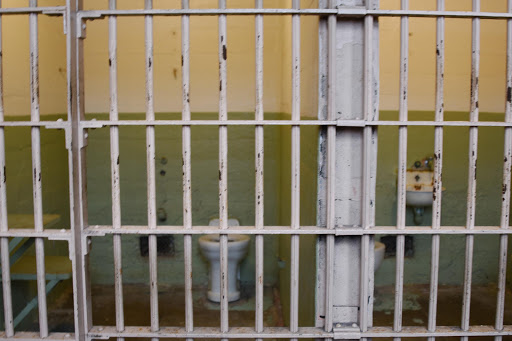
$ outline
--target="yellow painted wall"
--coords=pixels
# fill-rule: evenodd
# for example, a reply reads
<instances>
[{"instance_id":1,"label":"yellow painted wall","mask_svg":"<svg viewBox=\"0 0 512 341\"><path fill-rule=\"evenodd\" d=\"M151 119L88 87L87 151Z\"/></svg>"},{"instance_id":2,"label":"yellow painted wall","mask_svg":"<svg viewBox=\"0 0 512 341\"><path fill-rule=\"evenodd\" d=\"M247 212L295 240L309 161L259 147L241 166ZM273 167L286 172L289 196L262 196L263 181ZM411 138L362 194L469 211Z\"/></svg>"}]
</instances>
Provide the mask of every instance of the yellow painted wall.
<instances>
[{"instance_id":1,"label":"yellow painted wall","mask_svg":"<svg viewBox=\"0 0 512 341\"><path fill-rule=\"evenodd\" d=\"M435 109L435 61L436 39L436 20L432 18L410 18L410 26L409 105L409 109L430 111ZM446 48L445 83L445 109L455 111L469 111L471 60L471 19L446 19L446 31L445 44ZM481 20L481 61L479 82L480 86L480 96L479 103L481 111L492 112L503 112L505 104L505 69L506 23L502 20ZM381 110L398 110L400 39L400 18L380 18L380 50ZM489 12L506 12L506 1L501 0L481 1L481 10ZM410 9L419 10L436 10L436 0L410 0ZM471 11L471 0L458 0L456 1L446 1L446 10ZM400 0L381 0L381 9L400 9Z\"/></svg>"},{"instance_id":2,"label":"yellow painted wall","mask_svg":"<svg viewBox=\"0 0 512 341\"><path fill-rule=\"evenodd\" d=\"M291 17L267 16L264 20L265 39L264 58L264 92L265 112L291 112ZM192 17L191 23L191 109L196 112L216 112L218 107L218 54L217 19L213 17ZM155 107L156 111L173 112L181 111L181 26L179 17L157 17L154 24ZM253 111L255 106L254 93L254 19L250 16L228 17L228 111ZM29 83L28 21L26 16L3 16L4 96L7 115L28 115L30 110ZM120 18L118 28L119 112L145 112L144 51L144 18ZM41 114L62 113L66 111L65 42L61 18L39 17L41 104ZM435 96L435 18L410 18L410 95L409 108L413 110L434 110ZM445 93L447 110L468 111L471 58L471 21L467 19L446 19L446 52ZM480 95L481 111L503 112L505 99L505 50L506 28L503 20L482 20ZM88 22L85 44L85 64L86 112L107 112L109 107L108 48L107 19ZM380 30L381 110L394 110L398 109L399 32L401 21L397 18L380 18ZM301 20L301 54L302 64L301 111L303 116L316 116L317 96L317 25L315 17L303 16ZM471 10L471 0L446 1L447 10ZM482 11L505 11L505 1L482 1ZM435 9L435 0L411 0L411 9ZM265 0L264 7L291 7L291 0ZM142 0L124 0L118 1L120 9L140 8ZM107 0L86 0L86 9L107 8ZM218 1L194 0L191 5L196 8L214 8ZM253 6L253 0L229 0L228 8ZM381 9L398 8L400 0L381 0ZM179 6L179 2L155 0L155 8ZM3 7L27 5L28 1L4 0ZM40 0L39 6L61 4L62 0ZM300 5L305 8L315 6L317 1L303 0Z\"/></svg>"}]
</instances>

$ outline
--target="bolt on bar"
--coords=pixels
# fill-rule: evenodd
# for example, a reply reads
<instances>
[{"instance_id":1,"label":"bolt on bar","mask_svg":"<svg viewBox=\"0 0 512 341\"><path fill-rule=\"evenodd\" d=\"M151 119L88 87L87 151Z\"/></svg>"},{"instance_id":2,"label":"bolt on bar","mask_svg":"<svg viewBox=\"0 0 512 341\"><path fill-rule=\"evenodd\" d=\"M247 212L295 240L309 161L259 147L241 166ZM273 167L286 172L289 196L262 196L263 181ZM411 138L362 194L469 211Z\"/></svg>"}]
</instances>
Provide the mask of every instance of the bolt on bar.
<instances>
[{"instance_id":1,"label":"bolt on bar","mask_svg":"<svg viewBox=\"0 0 512 341\"><path fill-rule=\"evenodd\" d=\"M374 129L370 126L364 127L363 146L363 190L362 221L363 229L367 230L375 224L375 212L373 203L373 190L374 184L372 180L373 173L372 162L375 162L373 153L374 143L373 139ZM371 293L370 282L371 271L370 261L373 250L373 244L369 235L363 235L361 241L361 262L360 307L360 318L359 323L361 332L367 332L372 323L371 317L372 301L373 294ZM371 120L375 119L374 114L373 79L373 33L374 19L371 15L364 18L364 114L365 120ZM367 8L371 10L372 2L367 1Z\"/></svg>"},{"instance_id":2,"label":"bolt on bar","mask_svg":"<svg viewBox=\"0 0 512 341\"><path fill-rule=\"evenodd\" d=\"M432 216L432 229L436 230L440 229L441 221L442 180L443 150L443 126L435 126L435 132L434 155L434 176ZM445 19L439 16L436 20L436 91L435 122L442 122L444 119L444 63L445 47L444 43L445 31ZM428 328L429 332L435 332L436 327L438 292L439 262L440 236L439 234L432 235L431 267L429 305ZM437 0L437 10L443 11L445 7L445 0ZM428 341L434 341L435 337L431 337Z\"/></svg>"},{"instance_id":3,"label":"bolt on bar","mask_svg":"<svg viewBox=\"0 0 512 341\"><path fill-rule=\"evenodd\" d=\"M255 171L256 175L255 188L255 229L263 229L264 225L264 127L258 124L255 128ZM263 31L263 15L255 15L255 76L256 80L255 89L256 105L255 120L264 121L263 88L263 48L264 44ZM264 239L263 235L256 235L255 239L256 257L256 274L255 272L256 283L255 331L258 333L263 332L264 324L264 316L263 301L264 289L263 285L264 267ZM255 7L259 9L263 8L263 0L255 0Z\"/></svg>"},{"instance_id":4,"label":"bolt on bar","mask_svg":"<svg viewBox=\"0 0 512 341\"><path fill-rule=\"evenodd\" d=\"M228 168L228 132L226 124L219 126L219 224L220 230L228 230ZM226 15L219 15L218 19L219 41L219 48L218 52L219 60L219 78L220 82L219 97L219 121L228 121L227 108L227 38ZM228 309L228 238L227 234L220 234L220 282L221 332L228 332L229 328ZM219 9L226 9L226 0L219 0Z\"/></svg>"},{"instance_id":5,"label":"bolt on bar","mask_svg":"<svg viewBox=\"0 0 512 341\"><path fill-rule=\"evenodd\" d=\"M0 246L1 258L3 298L4 312L4 325L6 337L10 337L14 336L12 297L11 289L10 268L9 243L9 237L2 237L0 240ZM7 204L6 187L5 139L4 134L4 128L0 126L0 231L4 232L8 232ZM4 122L3 84L3 80L2 33L2 18L0 15L0 122Z\"/></svg>"},{"instance_id":6,"label":"bolt on bar","mask_svg":"<svg viewBox=\"0 0 512 341\"><path fill-rule=\"evenodd\" d=\"M120 181L119 170L119 126L110 126L111 168L112 204L112 224L114 229L119 229L121 225ZM110 80L110 120L114 121L118 120L117 76L117 18L113 15L109 20L109 64L110 68L109 72ZM118 332L122 332L125 328L124 317L123 287L122 278L122 259L121 234L113 234L114 270L115 299L116 317L116 327ZM109 9L116 9L116 0L109 0Z\"/></svg>"},{"instance_id":7,"label":"bolt on bar","mask_svg":"<svg viewBox=\"0 0 512 341\"><path fill-rule=\"evenodd\" d=\"M476 187L477 150L478 138L478 127L469 127L469 161L467 207L467 216L466 225L468 230L473 230L475 223ZM472 58L471 81L470 118L472 122L478 121L479 110L478 105L479 87L478 83L480 58L480 18L472 18ZM465 331L469 329L470 317L471 292L473 259L474 235L468 234L466 238L465 267L461 328ZM476 12L480 11L480 0L472 0L472 9ZM468 337L461 337L461 340L468 341Z\"/></svg>"},{"instance_id":8,"label":"bolt on bar","mask_svg":"<svg viewBox=\"0 0 512 341\"><path fill-rule=\"evenodd\" d=\"M399 103L399 121L408 121L408 108L407 104L408 88L408 78L409 22L407 16L401 17L400 36L400 80ZM406 180L407 158L407 126L399 126L399 155L397 195L397 229L401 230L405 228L406 222ZM398 235L396 243L396 271L395 294L395 301L394 324L393 330L397 332L401 331L402 327L403 289L404 267L405 235ZM408 0L401 0L401 9L408 10L409 3ZM395 338L395 341L400 340L400 338Z\"/></svg>"},{"instance_id":9,"label":"bolt on bar","mask_svg":"<svg viewBox=\"0 0 512 341\"><path fill-rule=\"evenodd\" d=\"M335 196L336 174L336 126L327 126L327 190L326 229L335 229ZM328 17L328 29L327 56L328 60L327 91L327 120L334 120L336 111L336 34L337 18L335 14ZM334 252L335 238L333 234L326 237L325 284L325 323L324 328L327 333L333 330L333 320L334 262ZM330 0L328 6L331 8L336 8L336 0Z\"/></svg>"},{"instance_id":10,"label":"bolt on bar","mask_svg":"<svg viewBox=\"0 0 512 341\"><path fill-rule=\"evenodd\" d=\"M509 214L510 208L510 194L511 178L512 156L512 128L506 127L504 133L504 158L503 173L502 194L501 217L501 229L508 229L510 220ZM504 315L505 305L506 283L507 260L508 248L508 236L500 235L499 267L498 290L495 323L495 328L499 331L503 330L504 326ZM506 92L505 122L512 122L512 18L507 21L507 42L506 49L507 53L506 62L506 83L507 87ZM507 0L507 11L512 14L512 0ZM503 336L496 336L494 341L501 341Z\"/></svg>"},{"instance_id":11,"label":"bolt on bar","mask_svg":"<svg viewBox=\"0 0 512 341\"><path fill-rule=\"evenodd\" d=\"M155 172L155 127L148 125L146 129L147 172L147 194L148 216L148 225L149 229L156 229L157 222L156 219L156 195ZM144 17L145 23L145 33L146 87L146 120L151 121L155 119L154 106L154 92L153 79L154 75L153 66L153 18L150 14ZM149 270L150 276L150 317L151 329L154 333L159 330L158 291L158 285L157 246L157 235L149 235L148 240ZM153 5L153 0L145 0L145 9L151 9ZM159 339L153 339L153 341L157 341Z\"/></svg>"},{"instance_id":12,"label":"bolt on bar","mask_svg":"<svg viewBox=\"0 0 512 341\"><path fill-rule=\"evenodd\" d=\"M191 129L190 125L182 125L182 145L183 187L183 225L186 230L192 229L192 202L191 179ZM182 121L191 121L190 102L190 54L190 26L189 28L190 19L188 15L181 16L182 38ZM193 310L192 287L192 236L185 233L184 237L185 295L185 329L188 333L193 331ZM189 0L182 0L182 9L189 9ZM191 341L191 339L186 340Z\"/></svg>"},{"instance_id":13,"label":"bolt on bar","mask_svg":"<svg viewBox=\"0 0 512 341\"><path fill-rule=\"evenodd\" d=\"M39 99L39 67L38 34L38 18L36 13L30 13L29 18L30 48L30 81L31 113L31 121L36 122L40 120ZM33 183L34 219L35 232L42 232L43 230L41 165L40 127L31 127L32 151ZM47 306L46 297L46 286L44 246L44 240L41 238L36 238L35 242L36 252L37 286L38 298L39 318L40 336L44 338L48 335ZM29 0L30 7L37 7L37 0Z\"/></svg>"},{"instance_id":14,"label":"bolt on bar","mask_svg":"<svg viewBox=\"0 0 512 341\"><path fill-rule=\"evenodd\" d=\"M291 155L291 223L292 229L300 229L300 126L295 125L291 127ZM296 14L292 16L292 116L292 120L300 121L300 20L300 15ZM290 287L290 332L295 333L298 331L299 293L299 245L300 239L298 234L291 234ZM300 9L300 0L293 0L292 5L294 9ZM295 341L295 339L290 340Z\"/></svg>"}]
</instances>

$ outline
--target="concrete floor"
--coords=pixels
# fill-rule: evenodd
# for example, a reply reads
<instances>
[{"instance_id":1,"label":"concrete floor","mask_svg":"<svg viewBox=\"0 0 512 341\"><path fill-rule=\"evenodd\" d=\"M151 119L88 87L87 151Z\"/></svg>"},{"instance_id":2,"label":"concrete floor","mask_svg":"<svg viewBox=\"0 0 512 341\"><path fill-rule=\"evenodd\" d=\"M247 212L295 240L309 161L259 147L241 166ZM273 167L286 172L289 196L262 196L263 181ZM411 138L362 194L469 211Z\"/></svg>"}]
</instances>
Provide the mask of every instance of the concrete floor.
<instances>
[{"instance_id":1,"label":"concrete floor","mask_svg":"<svg viewBox=\"0 0 512 341\"><path fill-rule=\"evenodd\" d=\"M404 289L403 308L403 326L420 326L427 327L428 323L429 295L429 285L405 285ZM470 325L494 325L495 320L497 297L497 288L493 285L487 286L472 286L472 293L470 319ZM437 326L461 326L461 319L463 291L462 286L439 286L438 293ZM374 314L374 326L392 326L394 314L394 286L383 286L375 288ZM506 294L505 313L504 324L512 324L512 293L509 289ZM495 340L491 337L474 337L469 340ZM437 338L436 341L460 340L458 338ZM405 338L402 340L428 340L419 338ZM504 337L503 340L512 340L512 337ZM384 341L393 339L380 339Z\"/></svg>"},{"instance_id":2,"label":"concrete floor","mask_svg":"<svg viewBox=\"0 0 512 341\"><path fill-rule=\"evenodd\" d=\"M145 285L135 285L125 284L123 288L125 325L140 326L150 326L150 305L149 287ZM159 310L161 326L185 326L185 310L184 306L185 298L183 288L159 287ZM92 299L93 321L94 325L115 326L115 298L113 286L96 285L92 287ZM72 295L70 290L66 290L49 308L49 326L51 331L58 332L73 332L73 308ZM206 297L206 288L196 288L193 293L194 313L194 326L215 327L220 325L220 304L209 301ZM255 307L254 288L242 290L240 300L229 304L229 324L233 326L254 326L255 314ZM264 287L264 326L283 326L283 321L278 289L270 287ZM33 326L37 331L37 321L34 321Z\"/></svg>"},{"instance_id":3,"label":"concrete floor","mask_svg":"<svg viewBox=\"0 0 512 341\"><path fill-rule=\"evenodd\" d=\"M403 326L427 326L428 320L429 285L405 285L404 290L404 299ZM124 285L125 325L149 325L149 291L147 286L137 285ZM494 325L497 288L491 285L483 287L475 285L472 289L471 316L471 325ZM437 325L452 326L459 326L461 321L462 293L462 286L439 286ZM160 322L162 326L184 326L184 293L182 289L161 287L159 295ZM114 291L112 286L92 286L93 320L96 325L115 325ZM73 332L72 295L64 291L60 298L49 306L49 322L51 331ZM219 326L220 322L219 304L209 302L206 298L206 290L198 287L194 294L194 326ZM375 289L374 313L374 326L392 326L394 310L394 286L382 286ZM254 326L254 290L246 290L239 301L230 303L230 326ZM266 287L264 296L265 326L282 326L283 322L278 291L274 288ZM505 324L512 324L512 292L508 291L506 297ZM493 340L493 338L475 337L469 340ZM435 341L459 340L457 338L439 338ZM512 340L512 337L504 337L503 340ZM406 340L424 340L419 338Z\"/></svg>"}]
</instances>

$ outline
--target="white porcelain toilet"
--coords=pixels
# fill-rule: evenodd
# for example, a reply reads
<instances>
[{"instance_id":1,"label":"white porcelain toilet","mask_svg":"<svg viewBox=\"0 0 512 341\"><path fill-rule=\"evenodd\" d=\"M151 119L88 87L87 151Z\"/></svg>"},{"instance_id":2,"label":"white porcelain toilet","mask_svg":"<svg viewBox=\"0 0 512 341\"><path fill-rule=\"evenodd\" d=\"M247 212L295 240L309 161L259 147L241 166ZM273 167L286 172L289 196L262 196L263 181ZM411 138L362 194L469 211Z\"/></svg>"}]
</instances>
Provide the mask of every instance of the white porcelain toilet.
<instances>
[{"instance_id":1,"label":"white porcelain toilet","mask_svg":"<svg viewBox=\"0 0 512 341\"><path fill-rule=\"evenodd\" d=\"M375 244L374 251L375 255L374 262L374 271L377 271L380 266L381 265L384 258L385 252L385 244L376 241Z\"/></svg>"},{"instance_id":2,"label":"white porcelain toilet","mask_svg":"<svg viewBox=\"0 0 512 341\"><path fill-rule=\"evenodd\" d=\"M247 235L238 235L230 234L228 237L228 302L237 301L240 297L240 292L238 287L239 275L239 263L247 254L250 237ZM208 299L214 302L220 302L220 239L219 235L204 235L199 238L199 244L201 252L207 259L209 263L209 290L207 294ZM239 226L238 219L228 219L228 226ZM219 219L212 219L209 223L210 226L219 226Z\"/></svg>"}]
</instances>

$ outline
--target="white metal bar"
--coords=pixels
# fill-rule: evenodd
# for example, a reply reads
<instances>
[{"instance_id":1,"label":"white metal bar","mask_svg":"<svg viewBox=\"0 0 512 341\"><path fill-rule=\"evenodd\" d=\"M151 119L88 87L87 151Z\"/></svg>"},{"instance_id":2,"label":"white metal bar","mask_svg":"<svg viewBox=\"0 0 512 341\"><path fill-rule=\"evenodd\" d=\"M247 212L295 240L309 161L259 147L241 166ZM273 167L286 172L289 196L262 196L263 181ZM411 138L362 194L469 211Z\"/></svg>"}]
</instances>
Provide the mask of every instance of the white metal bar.
<instances>
[{"instance_id":1,"label":"white metal bar","mask_svg":"<svg viewBox=\"0 0 512 341\"><path fill-rule=\"evenodd\" d=\"M201 339L208 338L216 339L223 338L229 339L250 338L257 338L261 336L262 339L304 338L316 338L333 337L334 333L328 333L319 328L305 327L299 328L297 333L290 332L288 328L282 327L265 327L262 333L256 333L253 327L233 327L227 332L221 332L218 328L212 327L198 327L194 329L194 332L190 333L185 332L184 328L174 327L162 327L158 333L151 332L148 327L140 326L127 326L125 333L120 333L116 332L114 327L108 326L94 326L88 336L92 339L103 339L122 336L123 337L138 337L183 338L197 338Z\"/></svg>"},{"instance_id":2,"label":"white metal bar","mask_svg":"<svg viewBox=\"0 0 512 341\"><path fill-rule=\"evenodd\" d=\"M374 133L371 125L364 128L363 144L363 187L362 224L364 229L369 229L374 223L374 211L372 203L372 162L376 162L372 152L374 148L372 138ZM369 235L363 235L361 239L361 267L360 312L359 324L362 332L366 332L372 323L369 307L373 296L369 287L370 270L370 256L373 251L371 241ZM364 22L364 116L365 120L371 120L374 112L373 85L373 34L374 18L370 16L366 16ZM367 1L367 7L371 7L371 1Z\"/></svg>"},{"instance_id":3,"label":"white metal bar","mask_svg":"<svg viewBox=\"0 0 512 341\"><path fill-rule=\"evenodd\" d=\"M336 54L337 50L336 41L337 19L336 15L329 15L327 25L328 35L327 48L328 69L327 80L327 120L334 120L336 112ZM336 126L327 126L327 195L326 202L327 206L326 213L326 229L335 229L335 196L336 174ZM334 263L334 253L335 235L329 235L326 237L325 270L325 323L324 328L327 333L333 330L333 319ZM328 4L330 8L336 8L336 1L330 0Z\"/></svg>"},{"instance_id":4,"label":"white metal bar","mask_svg":"<svg viewBox=\"0 0 512 341\"><path fill-rule=\"evenodd\" d=\"M335 14L344 17L363 17L368 15L386 17L400 17L404 16L415 17L425 17L468 18L499 19L505 19L512 18L512 13L492 12L452 11L434 11L412 10L386 10L378 9L368 10L361 6L355 6L351 8L325 9L292 9L278 8L256 9L164 9L143 10L145 9L119 10L90 10L82 11L78 13L80 19L97 19L106 16L142 16L146 15L161 16L179 16L183 15L206 16L229 15L311 15L315 16ZM26 13L27 9L15 9L8 11L5 8L5 13Z\"/></svg>"},{"instance_id":5,"label":"white metal bar","mask_svg":"<svg viewBox=\"0 0 512 341\"><path fill-rule=\"evenodd\" d=\"M119 126L111 126L110 129L111 186L112 194L112 224L114 229L120 228L121 224L120 182L119 167ZM109 72L110 82L110 120L114 121L118 120L117 66L117 17L109 17L109 64L110 68ZM122 271L122 257L121 234L113 234L114 273L115 298L116 318L116 325L117 331L121 332L125 329L124 320L124 307L123 294ZM117 0L109 0L109 9L115 9Z\"/></svg>"},{"instance_id":6,"label":"white metal bar","mask_svg":"<svg viewBox=\"0 0 512 341\"><path fill-rule=\"evenodd\" d=\"M299 229L300 225L300 126L296 125L291 127L291 191L291 225L293 229ZM300 15L292 15L292 22L292 120L300 121L300 28ZM290 288L290 332L298 332L299 295L299 246L300 239L298 233L291 235ZM293 0L292 5L295 10L300 8L300 0Z\"/></svg>"},{"instance_id":7,"label":"white metal bar","mask_svg":"<svg viewBox=\"0 0 512 341\"><path fill-rule=\"evenodd\" d=\"M476 173L477 161L478 127L469 127L469 161L467 207L467 217L466 221L467 229L470 230L474 228L475 220L476 190ZM478 86L480 55L480 18L472 18L472 59L471 82L470 117L470 121L478 121L479 110L478 106L479 84ZM467 234L466 239L465 266L464 285L462 308L461 328L466 331L469 327L470 317L471 292L473 260L474 236ZM472 0L472 8L474 12L480 12L480 0ZM468 337L462 337L461 340L468 341Z\"/></svg>"},{"instance_id":8,"label":"white metal bar","mask_svg":"<svg viewBox=\"0 0 512 341\"><path fill-rule=\"evenodd\" d=\"M147 194L148 216L148 228L155 229L157 224L156 209L155 159L155 126L146 126L146 133L147 171ZM146 119L151 122L155 117L154 108L154 84L153 79L154 75L153 66L153 17L149 15L144 17L145 23L145 51L146 85ZM149 272L150 274L150 316L151 330L155 332L159 330L158 291L158 276L157 253L157 235L149 235L148 240ZM153 5L153 0L145 0L145 9L151 9ZM157 341L157 339L152 340Z\"/></svg>"},{"instance_id":9,"label":"white metal bar","mask_svg":"<svg viewBox=\"0 0 512 341\"><path fill-rule=\"evenodd\" d=\"M38 8L30 7L25 7L3 8L0 9L0 14L5 15L9 15L9 14L13 15L30 14L40 14L57 15L61 15L65 12L66 8L65 6L47 6L45 7L36 7Z\"/></svg>"},{"instance_id":10,"label":"white metal bar","mask_svg":"<svg viewBox=\"0 0 512 341\"><path fill-rule=\"evenodd\" d=\"M255 127L255 172L256 176L255 195L255 227L262 230L264 226L264 128L261 124ZM264 44L263 19L263 15L256 15L255 20L255 77L256 81L255 88L256 105L255 120L264 121L263 84L263 77L264 73L263 64L263 50ZM263 235L256 235L255 239L256 255L256 270L256 285L255 332L262 332L264 327L263 289L264 271L264 239ZM255 0L255 9L263 9L263 0Z\"/></svg>"},{"instance_id":11,"label":"white metal bar","mask_svg":"<svg viewBox=\"0 0 512 341\"><path fill-rule=\"evenodd\" d=\"M397 196L397 229L404 229L406 224L406 180L407 158L407 126L399 126L399 150ZM399 103L399 117L400 121L408 121L408 108L407 104L408 88L408 74L409 26L408 17L405 16L401 18L401 25L400 32L401 36L400 43L400 80ZM398 235L396 243L396 270L395 293L395 306L393 331L401 331L402 327L403 291L404 263L405 239L405 235ZM409 5L408 0L401 0L401 9L407 10ZM400 338L395 338L395 341L400 340Z\"/></svg>"},{"instance_id":12,"label":"white metal bar","mask_svg":"<svg viewBox=\"0 0 512 341\"><path fill-rule=\"evenodd\" d=\"M12 298L10 272L9 238L1 238L0 243L2 278L4 317L5 336L12 337L14 334L13 315ZM7 204L6 187L6 182L5 143L4 129L2 126L0 129L0 231L4 232L8 232ZM3 29L2 20L0 16L0 122L4 122L3 81L3 50L2 33ZM0 3L1 8L1 0Z\"/></svg>"},{"instance_id":13,"label":"white metal bar","mask_svg":"<svg viewBox=\"0 0 512 341\"><path fill-rule=\"evenodd\" d=\"M453 127L512 127L512 122L479 121L475 122L467 121L443 121L439 122L433 121L388 121L342 120L337 121L321 120L302 120L298 121L292 120L266 120L262 121L256 120L247 120L249 121L235 120L224 121L216 120L194 120L190 121L178 120L156 120L151 122L146 120L123 120L115 121L107 120L103 121L93 120L81 122L81 128L100 128L103 126L142 126L146 125L165 126L181 126L185 125L196 126L241 125L248 126L256 125L271 126L289 126L293 125L300 126L327 126L334 125L340 127L355 127L362 128L366 126L423 126L444 127L448 126ZM21 126L44 126L48 128L66 128L68 124L62 124L58 122L0 122L0 127Z\"/></svg>"},{"instance_id":14,"label":"white metal bar","mask_svg":"<svg viewBox=\"0 0 512 341\"><path fill-rule=\"evenodd\" d=\"M228 133L226 124L219 126L219 226L222 231L228 228L228 166ZM219 97L219 121L228 121L227 112L227 39L226 15L219 15L218 19L219 33L218 31L219 41L219 48L218 52L219 60L219 78L220 82ZM220 237L220 277L221 281L220 286L221 324L220 328L223 333L229 331L228 300L228 235L223 233ZM219 0L219 9L226 9L226 0Z\"/></svg>"},{"instance_id":15,"label":"white metal bar","mask_svg":"<svg viewBox=\"0 0 512 341\"><path fill-rule=\"evenodd\" d=\"M192 201L191 178L191 130L190 126L182 126L182 132L183 186L183 223L184 227L188 232L192 227ZM182 120L189 122L191 118L190 104L190 19L188 15L181 16L182 34ZM193 309L192 286L192 236L185 233L184 237L185 289L185 329L188 333L193 331ZM189 9L189 0L182 0L182 9Z\"/></svg>"},{"instance_id":16,"label":"white metal bar","mask_svg":"<svg viewBox=\"0 0 512 341\"><path fill-rule=\"evenodd\" d=\"M510 194L511 178L512 156L512 128L506 127L504 134L504 153L503 176L502 190L501 211L501 219L500 224L502 229L509 229L510 217L509 218L510 206ZM499 267L498 290L496 311L495 326L496 330L503 331L504 323L506 284L507 261L508 247L508 237L504 235L500 235ZM507 20L507 43L506 48L507 54L506 61L507 65L506 72L506 81L507 89L506 93L505 122L512 122L512 20ZM507 0L507 12L512 13L512 0ZM496 336L494 341L501 341L503 336Z\"/></svg>"},{"instance_id":17,"label":"white metal bar","mask_svg":"<svg viewBox=\"0 0 512 341\"><path fill-rule=\"evenodd\" d=\"M38 19L37 14L33 13L29 15L30 53L30 77L31 117L31 121L40 121L39 98L39 65L38 34ZM34 219L34 229L37 231L43 231L43 221L41 169L41 150L40 127L31 127L32 151L33 183ZM48 337L48 333L45 269L44 254L44 240L37 237L35 242L36 254L37 283L40 337ZM37 0L29 0L30 7L37 7Z\"/></svg>"},{"instance_id":18,"label":"white metal bar","mask_svg":"<svg viewBox=\"0 0 512 341\"><path fill-rule=\"evenodd\" d=\"M302 225L297 229L291 226L266 226L262 229L259 229L254 226L243 226L229 227L225 232L229 234L248 234L255 235L259 234L270 235L282 234L313 235L359 236L366 235L456 235L508 235L512 234L512 229L503 229L499 226L476 226L471 230L466 229L466 226L442 226L437 230L432 229L432 226L408 226L404 229L397 229L396 226L376 226L366 229L361 229L361 227L327 229L323 227ZM148 235L157 234L189 234L193 235L202 234L219 234L219 229L215 226L193 226L187 229L182 226L177 226L159 225L155 230L150 230L144 225L124 225L116 229L109 225L92 225L83 230L84 235L93 237L114 234ZM0 237L42 237L57 240L67 240L71 237L69 231L61 231L37 233L24 229L9 229L8 233L0 231Z\"/></svg>"},{"instance_id":19,"label":"white metal bar","mask_svg":"<svg viewBox=\"0 0 512 341\"><path fill-rule=\"evenodd\" d=\"M434 175L432 217L432 227L435 231L440 228L441 222L442 178L443 152L443 127L437 126L435 130L434 157ZM436 106L435 119L438 123L444 120L444 56L445 49L444 45L445 33L445 21L443 17L436 18ZM436 330L438 291L439 263L440 236L436 234L432 235L430 288L429 305L428 330L432 332ZM445 0L437 0L437 10L444 11L445 5ZM429 338L429 341L434 341L436 338Z\"/></svg>"},{"instance_id":20,"label":"white metal bar","mask_svg":"<svg viewBox=\"0 0 512 341\"><path fill-rule=\"evenodd\" d=\"M503 331L496 331L493 326L487 325L482 326L472 326L467 332L450 326L441 326L437 328L437 332L430 332L424 327L403 327L403 332L395 332L389 327L374 327L364 334L357 331L337 332L333 333L326 332L321 328L303 327L296 333L291 333L287 328L279 327L268 327L260 334L255 334L253 327L232 327L228 333L219 332L218 328L204 327L196 328L193 333L189 333L185 332L184 328L168 327L162 327L159 333L151 332L149 327L139 326L133 326L127 327L125 333L120 333L116 332L115 327L107 326L96 326L92 328L88 335L91 339L104 339L116 337L143 338L157 337L164 338L221 338L232 339L260 337L265 339L310 338L331 338L346 339L373 338L406 337L420 338L433 337L451 337L466 336L479 337L500 335L507 336L512 335L512 325L504 326ZM20 340L41 340L31 333L21 333L32 337L29 338L20 338ZM7 340L0 335L0 340Z\"/></svg>"}]
</instances>

